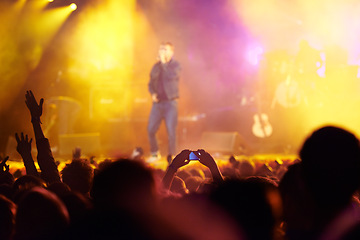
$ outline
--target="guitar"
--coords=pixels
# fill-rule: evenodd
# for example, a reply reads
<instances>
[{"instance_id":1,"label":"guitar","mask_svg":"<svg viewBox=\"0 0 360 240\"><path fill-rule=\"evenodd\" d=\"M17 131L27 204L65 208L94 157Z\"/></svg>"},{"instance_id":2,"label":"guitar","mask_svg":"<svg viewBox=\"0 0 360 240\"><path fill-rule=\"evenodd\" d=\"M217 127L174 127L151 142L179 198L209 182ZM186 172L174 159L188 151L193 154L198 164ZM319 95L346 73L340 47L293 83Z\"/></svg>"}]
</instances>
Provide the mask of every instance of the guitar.
<instances>
[{"instance_id":1,"label":"guitar","mask_svg":"<svg viewBox=\"0 0 360 240\"><path fill-rule=\"evenodd\" d=\"M255 136L259 138L263 138L270 137L272 134L273 130L272 126L269 121L268 115L264 113L255 113L253 117L254 123L252 127L252 132Z\"/></svg>"},{"instance_id":2,"label":"guitar","mask_svg":"<svg viewBox=\"0 0 360 240\"><path fill-rule=\"evenodd\" d=\"M268 115L263 111L264 108L267 104L267 102L263 100L263 97L260 90L256 95L255 97L255 101L257 106L257 113L254 114L253 117L254 122L252 126L252 132L256 137L260 138L264 138L269 137L271 136L273 132L273 128L271 124L270 123Z\"/></svg>"}]
</instances>

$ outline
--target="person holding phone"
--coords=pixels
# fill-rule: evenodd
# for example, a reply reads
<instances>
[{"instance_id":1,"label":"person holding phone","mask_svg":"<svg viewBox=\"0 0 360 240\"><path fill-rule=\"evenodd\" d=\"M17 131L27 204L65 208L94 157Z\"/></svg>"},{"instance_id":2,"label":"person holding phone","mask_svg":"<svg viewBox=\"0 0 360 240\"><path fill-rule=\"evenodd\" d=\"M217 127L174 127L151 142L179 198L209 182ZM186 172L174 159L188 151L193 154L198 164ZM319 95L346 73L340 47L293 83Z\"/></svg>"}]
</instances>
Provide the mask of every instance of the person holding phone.
<instances>
[{"instance_id":1,"label":"person holding phone","mask_svg":"<svg viewBox=\"0 0 360 240\"><path fill-rule=\"evenodd\" d=\"M175 175L179 168L183 167L187 165L192 161L199 161L203 165L207 167L210 171L212 176L213 184L218 184L224 181L224 179L216 162L212 156L208 152L203 149L199 149L196 151L191 151L187 149L184 149L175 157L173 161L168 167L162 180L162 182L164 189L169 189Z\"/></svg>"},{"instance_id":2,"label":"person holding phone","mask_svg":"<svg viewBox=\"0 0 360 240\"><path fill-rule=\"evenodd\" d=\"M160 47L158 53L158 60L152 68L148 88L152 98L152 107L149 118L147 128L151 155L147 162L153 162L160 159L160 155L158 143L156 138L156 134L162 121L165 121L168 138L168 151L167 160L170 165L172 157L176 152L176 130L178 119L178 104L177 100L179 97L179 83L181 67L178 61L173 58L174 54L174 47L172 43L168 42L160 43Z\"/></svg>"}]
</instances>

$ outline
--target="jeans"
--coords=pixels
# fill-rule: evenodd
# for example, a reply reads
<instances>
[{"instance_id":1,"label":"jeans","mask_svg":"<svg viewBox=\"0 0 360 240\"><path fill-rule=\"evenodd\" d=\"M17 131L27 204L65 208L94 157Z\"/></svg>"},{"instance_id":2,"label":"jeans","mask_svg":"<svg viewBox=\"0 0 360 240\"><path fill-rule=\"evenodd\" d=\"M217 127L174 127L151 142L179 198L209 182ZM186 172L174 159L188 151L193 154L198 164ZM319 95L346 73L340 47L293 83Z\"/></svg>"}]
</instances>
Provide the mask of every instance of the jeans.
<instances>
[{"instance_id":1,"label":"jeans","mask_svg":"<svg viewBox=\"0 0 360 240\"><path fill-rule=\"evenodd\" d=\"M164 119L165 121L168 138L168 155L176 155L176 130L178 119L178 105L177 100L167 100L156 103L153 103L148 122L148 126L147 128L150 145L150 149L151 153L156 153L159 149L156 137L156 134L160 126L162 120Z\"/></svg>"}]
</instances>

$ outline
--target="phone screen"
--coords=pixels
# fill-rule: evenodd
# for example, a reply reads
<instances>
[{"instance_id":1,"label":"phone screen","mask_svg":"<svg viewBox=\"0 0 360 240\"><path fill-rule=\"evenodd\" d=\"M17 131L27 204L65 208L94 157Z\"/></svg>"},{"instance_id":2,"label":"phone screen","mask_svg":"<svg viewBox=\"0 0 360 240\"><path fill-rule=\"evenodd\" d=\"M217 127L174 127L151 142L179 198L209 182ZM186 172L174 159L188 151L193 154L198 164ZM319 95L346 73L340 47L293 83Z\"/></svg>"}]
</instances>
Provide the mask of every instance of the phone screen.
<instances>
[{"instance_id":1,"label":"phone screen","mask_svg":"<svg viewBox=\"0 0 360 240\"><path fill-rule=\"evenodd\" d=\"M189 160L199 160L199 158L193 153L195 152L190 152L189 156Z\"/></svg>"}]
</instances>

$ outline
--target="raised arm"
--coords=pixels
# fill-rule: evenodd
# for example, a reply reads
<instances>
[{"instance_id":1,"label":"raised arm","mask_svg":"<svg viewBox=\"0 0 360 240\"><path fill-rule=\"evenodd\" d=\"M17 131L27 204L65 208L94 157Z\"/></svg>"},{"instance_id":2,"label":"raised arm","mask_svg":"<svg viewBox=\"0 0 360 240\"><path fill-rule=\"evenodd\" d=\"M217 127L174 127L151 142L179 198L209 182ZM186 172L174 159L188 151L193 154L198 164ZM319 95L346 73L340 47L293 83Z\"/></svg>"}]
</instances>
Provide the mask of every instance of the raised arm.
<instances>
[{"instance_id":1,"label":"raised arm","mask_svg":"<svg viewBox=\"0 0 360 240\"><path fill-rule=\"evenodd\" d=\"M176 156L168 167L166 172L162 180L163 185L165 189L169 189L173 180L175 174L179 168L186 165L190 162L188 158L189 158L190 150L184 150L181 152Z\"/></svg>"},{"instance_id":2,"label":"raised arm","mask_svg":"<svg viewBox=\"0 0 360 240\"><path fill-rule=\"evenodd\" d=\"M25 101L26 105L30 112L31 116L31 122L33 125L35 137L36 141L45 137L42 130L40 117L41 117L43 109L43 104L44 100L45 99L41 98L39 104L37 102L32 92L33 91L27 91L25 95L26 100Z\"/></svg>"},{"instance_id":3,"label":"raised arm","mask_svg":"<svg viewBox=\"0 0 360 240\"><path fill-rule=\"evenodd\" d=\"M29 140L27 135L24 136L23 132L21 132L21 137L16 133L15 132L15 136L17 143L16 151L17 149L17 151L21 156L23 160L27 175L32 175L38 177L39 177L39 173L38 173L34 163L33 158L31 152L31 148L32 138Z\"/></svg>"},{"instance_id":4,"label":"raised arm","mask_svg":"<svg viewBox=\"0 0 360 240\"><path fill-rule=\"evenodd\" d=\"M222 182L223 181L223 177L219 169L217 164L213 158L209 153L202 149L197 150L199 151L194 152L197 157L199 158L199 162L208 167L211 172L213 180L216 183Z\"/></svg>"},{"instance_id":5,"label":"raised arm","mask_svg":"<svg viewBox=\"0 0 360 240\"><path fill-rule=\"evenodd\" d=\"M11 174L9 170L10 170L10 166L7 164L6 163L9 158L9 156L4 157L0 156L0 177L1 181L0 184L4 184L9 185L11 186L14 182L14 178L12 174Z\"/></svg>"},{"instance_id":6,"label":"raised arm","mask_svg":"<svg viewBox=\"0 0 360 240\"><path fill-rule=\"evenodd\" d=\"M30 112L31 116L31 120L33 127L36 141L36 145L38 152L37 160L41 171L41 176L45 181L49 183L56 182L61 182L59 172L55 163L50 146L48 139L44 135L41 125L41 121L40 118L42 114L43 108L43 103L45 99L41 98L39 104L37 102L32 92L33 91L27 91L25 96L26 100L25 102Z\"/></svg>"}]
</instances>

